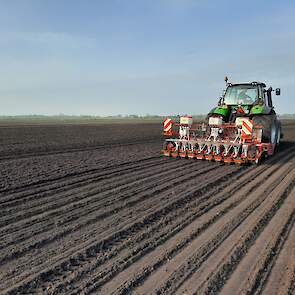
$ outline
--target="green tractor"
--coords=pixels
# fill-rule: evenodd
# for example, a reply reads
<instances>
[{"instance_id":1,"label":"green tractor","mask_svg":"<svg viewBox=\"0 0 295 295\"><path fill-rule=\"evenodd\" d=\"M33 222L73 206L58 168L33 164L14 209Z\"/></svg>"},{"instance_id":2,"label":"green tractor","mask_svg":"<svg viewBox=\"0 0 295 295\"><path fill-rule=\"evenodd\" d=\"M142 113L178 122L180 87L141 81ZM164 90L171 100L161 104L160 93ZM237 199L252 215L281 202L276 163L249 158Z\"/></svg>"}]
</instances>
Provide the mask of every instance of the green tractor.
<instances>
[{"instance_id":1,"label":"green tractor","mask_svg":"<svg viewBox=\"0 0 295 295\"><path fill-rule=\"evenodd\" d=\"M272 100L272 94L273 90L270 86L267 90L265 83L260 82L242 83L228 83L228 78L226 77L225 79L227 86L223 96L220 99L217 107L213 108L208 115L208 118L216 116L220 116L224 122L231 123L235 122L237 117L248 117L253 120L253 125L262 125L262 142L266 143L270 143L278 146L282 137L281 124L275 112ZM278 87L275 91L275 95L280 95L281 90Z\"/></svg>"},{"instance_id":2,"label":"green tractor","mask_svg":"<svg viewBox=\"0 0 295 295\"><path fill-rule=\"evenodd\" d=\"M165 140L162 152L164 156L182 157L221 161L229 163L243 163L250 162L259 163L263 157L273 155L282 137L281 124L275 112L272 100L272 95L273 91L272 87L266 88L265 84L261 82L239 83L229 83L227 77L225 79L227 87L219 101L218 106L212 109L208 114L205 122L194 124L191 116L184 116L180 117L180 122L174 122L170 118L166 118L163 123L164 133L169 138ZM275 94L280 96L280 89L276 88ZM178 127L177 132L172 126Z\"/></svg>"}]
</instances>

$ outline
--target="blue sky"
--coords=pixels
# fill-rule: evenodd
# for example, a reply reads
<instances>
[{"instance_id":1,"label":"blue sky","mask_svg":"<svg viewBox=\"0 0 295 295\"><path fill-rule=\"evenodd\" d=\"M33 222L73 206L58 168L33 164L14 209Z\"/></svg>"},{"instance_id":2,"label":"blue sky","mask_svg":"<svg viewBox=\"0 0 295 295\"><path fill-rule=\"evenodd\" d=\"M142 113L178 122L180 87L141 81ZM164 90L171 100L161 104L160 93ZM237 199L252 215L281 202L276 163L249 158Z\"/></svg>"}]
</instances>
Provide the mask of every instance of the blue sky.
<instances>
[{"instance_id":1,"label":"blue sky","mask_svg":"<svg viewBox=\"0 0 295 295\"><path fill-rule=\"evenodd\" d=\"M253 0L246 1L220 0L91 0L0 0L0 115L33 114L81 114L100 115L123 114L166 114L205 113L216 104L224 86L224 74L228 75L233 82L261 80L274 87L282 87L282 96L274 98L278 113L295 113L294 83L295 79L295 1Z\"/></svg>"}]
</instances>

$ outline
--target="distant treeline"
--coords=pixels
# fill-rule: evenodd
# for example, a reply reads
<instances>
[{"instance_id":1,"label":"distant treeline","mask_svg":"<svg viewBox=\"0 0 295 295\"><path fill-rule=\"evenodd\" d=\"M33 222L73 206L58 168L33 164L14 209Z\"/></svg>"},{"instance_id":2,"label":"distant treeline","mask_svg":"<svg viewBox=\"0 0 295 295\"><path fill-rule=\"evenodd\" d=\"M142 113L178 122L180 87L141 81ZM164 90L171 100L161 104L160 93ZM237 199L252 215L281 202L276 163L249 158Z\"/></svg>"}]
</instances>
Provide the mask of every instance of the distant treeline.
<instances>
[{"instance_id":1,"label":"distant treeline","mask_svg":"<svg viewBox=\"0 0 295 295\"><path fill-rule=\"evenodd\" d=\"M283 114L279 115L280 118L285 119L295 119L295 114Z\"/></svg>"},{"instance_id":2,"label":"distant treeline","mask_svg":"<svg viewBox=\"0 0 295 295\"><path fill-rule=\"evenodd\" d=\"M45 115L30 115L8 116L0 116L0 124L33 124L44 123L42 124L67 123L71 124L80 123L122 123L127 122L131 123L144 122L162 122L166 116L158 115L139 115L135 114L125 115L101 116L81 115L67 115L62 114L58 115L49 116ZM280 115L280 119L295 119L295 114L284 114ZM193 119L198 120L204 119L207 115L202 114L198 115L193 115ZM169 117L176 120L180 115L167 115Z\"/></svg>"},{"instance_id":3,"label":"distant treeline","mask_svg":"<svg viewBox=\"0 0 295 295\"><path fill-rule=\"evenodd\" d=\"M158 122L162 122L164 117L162 116L147 116L131 115L125 116L121 115L113 116L102 116L80 115L81 116L73 115L55 115L51 116L41 115L21 115L17 116L0 116L0 124L5 125L15 124L19 125L42 124L95 124L118 123L125 123Z\"/></svg>"},{"instance_id":4,"label":"distant treeline","mask_svg":"<svg viewBox=\"0 0 295 295\"><path fill-rule=\"evenodd\" d=\"M0 116L0 120L42 120L56 120L60 121L75 120L101 120L124 119L139 119L148 120L155 119L157 120L162 119L168 116L161 115L136 115L138 114L122 115L101 116L87 115L67 115L62 114L58 115L27 115L5 116ZM203 118L207 115L193 115L194 118ZM173 115L167 115L169 116L167 117L175 118L179 117L179 115L171 114Z\"/></svg>"}]
</instances>

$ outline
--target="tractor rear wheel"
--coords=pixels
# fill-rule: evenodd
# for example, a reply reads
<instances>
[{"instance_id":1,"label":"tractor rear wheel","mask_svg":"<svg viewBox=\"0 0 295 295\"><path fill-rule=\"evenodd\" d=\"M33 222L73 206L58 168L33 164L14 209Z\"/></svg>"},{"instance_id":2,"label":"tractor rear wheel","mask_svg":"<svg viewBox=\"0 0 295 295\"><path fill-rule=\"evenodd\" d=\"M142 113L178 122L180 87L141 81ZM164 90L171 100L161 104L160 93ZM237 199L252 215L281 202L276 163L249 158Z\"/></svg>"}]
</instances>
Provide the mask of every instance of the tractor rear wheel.
<instances>
[{"instance_id":1,"label":"tractor rear wheel","mask_svg":"<svg viewBox=\"0 0 295 295\"><path fill-rule=\"evenodd\" d=\"M277 144L279 140L280 134L279 128L280 128L275 116L273 115L262 115L260 116L256 116L252 119L254 119L254 125L261 125L262 127L262 142L264 143L268 143Z\"/></svg>"}]
</instances>

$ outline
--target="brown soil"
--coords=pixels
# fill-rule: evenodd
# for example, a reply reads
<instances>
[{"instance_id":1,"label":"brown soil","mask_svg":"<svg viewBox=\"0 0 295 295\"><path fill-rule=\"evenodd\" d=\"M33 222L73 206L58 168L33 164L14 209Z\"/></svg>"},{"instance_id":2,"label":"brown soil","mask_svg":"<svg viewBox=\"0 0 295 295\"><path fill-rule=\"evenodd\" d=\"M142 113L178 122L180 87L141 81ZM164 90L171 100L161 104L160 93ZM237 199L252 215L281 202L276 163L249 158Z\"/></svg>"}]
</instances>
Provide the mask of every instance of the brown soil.
<instances>
[{"instance_id":1,"label":"brown soil","mask_svg":"<svg viewBox=\"0 0 295 295\"><path fill-rule=\"evenodd\" d=\"M186 159L162 158L159 153L162 143L161 126L156 124L120 125L5 126L0 128L0 294L195 294L295 294L295 187L295 121L288 121L283 125L285 137L276 155L266 160L259 166L241 166Z\"/></svg>"}]
</instances>

